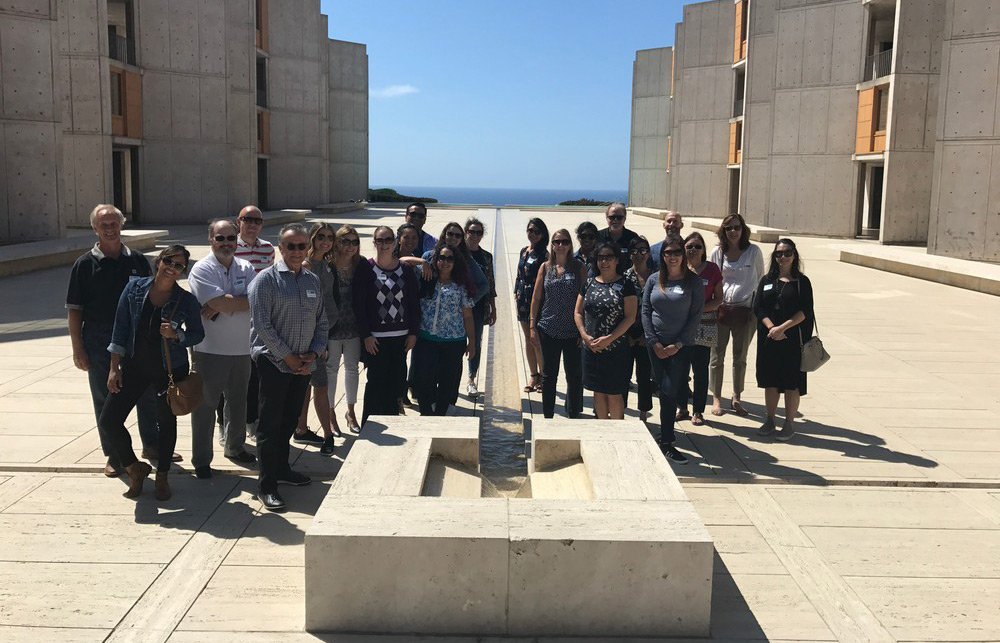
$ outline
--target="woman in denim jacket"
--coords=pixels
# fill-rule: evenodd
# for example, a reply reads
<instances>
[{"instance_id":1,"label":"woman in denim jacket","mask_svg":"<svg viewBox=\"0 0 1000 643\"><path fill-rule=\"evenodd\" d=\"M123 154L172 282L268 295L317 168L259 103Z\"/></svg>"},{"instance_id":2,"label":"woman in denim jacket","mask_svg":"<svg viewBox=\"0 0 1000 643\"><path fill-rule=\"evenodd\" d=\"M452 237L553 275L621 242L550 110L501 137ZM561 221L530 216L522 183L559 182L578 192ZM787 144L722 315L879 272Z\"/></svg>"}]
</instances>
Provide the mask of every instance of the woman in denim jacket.
<instances>
[{"instance_id":1,"label":"woman in denim jacket","mask_svg":"<svg viewBox=\"0 0 1000 643\"><path fill-rule=\"evenodd\" d=\"M158 394L156 407L159 432L159 455L154 496L159 500L168 500L171 494L167 476L172 459L162 455L174 453L177 432L176 419L169 406L166 394L168 380L163 343L165 338L175 383L185 379L189 371L187 348L202 341L204 334L200 313L201 307L196 298L177 284L189 264L190 252L182 245L172 245L163 250L156 259L154 276L131 280L120 296L110 345L111 365L108 381L109 394L102 411L99 424L129 477L129 489L122 495L132 499L141 493L143 482L151 471L151 466L136 459L124 422L144 392L152 385Z\"/></svg>"}]
</instances>

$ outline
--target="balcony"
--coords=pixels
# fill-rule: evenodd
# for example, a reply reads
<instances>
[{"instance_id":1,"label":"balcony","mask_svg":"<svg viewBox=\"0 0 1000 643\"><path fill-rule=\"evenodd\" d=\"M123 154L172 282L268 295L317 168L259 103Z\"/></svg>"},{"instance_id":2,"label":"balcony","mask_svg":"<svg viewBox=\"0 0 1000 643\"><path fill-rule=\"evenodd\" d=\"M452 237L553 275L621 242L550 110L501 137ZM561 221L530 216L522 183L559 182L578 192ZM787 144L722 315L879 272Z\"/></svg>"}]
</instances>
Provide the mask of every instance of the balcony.
<instances>
[{"instance_id":1,"label":"balcony","mask_svg":"<svg viewBox=\"0 0 1000 643\"><path fill-rule=\"evenodd\" d=\"M736 99L734 102L733 117L739 117L744 115L744 99Z\"/></svg>"},{"instance_id":2,"label":"balcony","mask_svg":"<svg viewBox=\"0 0 1000 643\"><path fill-rule=\"evenodd\" d=\"M109 33L109 57L125 64L136 66L135 44L134 40L129 38L112 33Z\"/></svg>"},{"instance_id":3,"label":"balcony","mask_svg":"<svg viewBox=\"0 0 1000 643\"><path fill-rule=\"evenodd\" d=\"M865 65L864 81L869 81L890 75L892 66L892 57L893 51L891 48L867 57Z\"/></svg>"}]
</instances>

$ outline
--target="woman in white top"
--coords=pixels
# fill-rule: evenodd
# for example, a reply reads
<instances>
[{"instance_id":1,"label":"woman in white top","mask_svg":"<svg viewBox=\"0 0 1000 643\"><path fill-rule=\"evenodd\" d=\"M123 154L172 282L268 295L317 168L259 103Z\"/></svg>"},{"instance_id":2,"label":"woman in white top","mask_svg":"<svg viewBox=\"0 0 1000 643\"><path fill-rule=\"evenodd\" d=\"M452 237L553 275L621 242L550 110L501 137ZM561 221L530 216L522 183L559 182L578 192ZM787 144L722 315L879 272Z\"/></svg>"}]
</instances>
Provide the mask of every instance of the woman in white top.
<instances>
[{"instance_id":1,"label":"woman in white top","mask_svg":"<svg viewBox=\"0 0 1000 643\"><path fill-rule=\"evenodd\" d=\"M734 213L724 218L717 232L719 244L711 253L711 261L719 266L723 275L723 301L718 310L718 337L716 346L712 349L710 364L710 388L714 398L711 413L716 416L723 416L722 399L724 364L727 348L731 337L733 346L732 378L733 382L732 410L741 416L749 415L740 400L744 385L748 350L756 328L756 321L753 311L753 297L764 270L763 254L758 247L750 242L750 230L740 214Z\"/></svg>"}]
</instances>

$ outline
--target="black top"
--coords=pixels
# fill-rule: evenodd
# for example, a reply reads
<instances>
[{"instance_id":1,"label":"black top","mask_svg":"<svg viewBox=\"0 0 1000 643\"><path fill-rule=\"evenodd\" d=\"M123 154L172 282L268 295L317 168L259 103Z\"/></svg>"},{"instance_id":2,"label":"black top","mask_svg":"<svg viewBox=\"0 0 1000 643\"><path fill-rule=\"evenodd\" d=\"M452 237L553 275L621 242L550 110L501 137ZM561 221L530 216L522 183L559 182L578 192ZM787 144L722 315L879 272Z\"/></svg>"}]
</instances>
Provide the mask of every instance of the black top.
<instances>
[{"instance_id":1,"label":"black top","mask_svg":"<svg viewBox=\"0 0 1000 643\"><path fill-rule=\"evenodd\" d=\"M633 282L620 275L614 282L608 284L602 283L595 278L590 278L583 286L581 291L584 301L584 325L588 335L596 339L610 334L625 319L625 310L624 299L629 296L637 296ZM626 341L627 332L610 344L607 349L614 348Z\"/></svg>"},{"instance_id":2,"label":"black top","mask_svg":"<svg viewBox=\"0 0 1000 643\"><path fill-rule=\"evenodd\" d=\"M489 297L494 298L497 296L495 284L495 280L492 254L481 248L474 251L470 250L469 254L482 270L490 285L490 290ZM481 304L485 304L486 296L477 301L477 306Z\"/></svg>"},{"instance_id":3,"label":"black top","mask_svg":"<svg viewBox=\"0 0 1000 643\"><path fill-rule=\"evenodd\" d=\"M763 328L763 318L767 316L774 325L782 324L801 311L805 317L804 321L789 331L788 335L797 346L800 338L803 343L812 337L814 320L813 301L813 293L810 280L803 274L797 279L787 282L777 279L773 280L766 275L759 283L755 300L755 311L759 326Z\"/></svg>"},{"instance_id":4,"label":"black top","mask_svg":"<svg viewBox=\"0 0 1000 643\"><path fill-rule=\"evenodd\" d=\"M113 325L119 298L130 278L151 276L150 261L141 253L130 250L123 246L121 254L116 259L105 256L95 248L79 257L73 265L67 293L66 307L70 309L83 309L83 322L110 326Z\"/></svg>"},{"instance_id":5,"label":"black top","mask_svg":"<svg viewBox=\"0 0 1000 643\"><path fill-rule=\"evenodd\" d=\"M619 260L622 273L632 266L631 261L628 251L631 241L639 237L637 233L624 227L622 233L617 241L613 239L610 234L610 228L604 228L598 232L598 243L605 241L613 241L621 248L621 256Z\"/></svg>"},{"instance_id":6,"label":"black top","mask_svg":"<svg viewBox=\"0 0 1000 643\"><path fill-rule=\"evenodd\" d=\"M162 343L160 331L160 326L164 308L153 306L147 295L143 305L140 316L139 325L136 331L134 350L134 360L143 363L157 364L162 362Z\"/></svg>"}]
</instances>

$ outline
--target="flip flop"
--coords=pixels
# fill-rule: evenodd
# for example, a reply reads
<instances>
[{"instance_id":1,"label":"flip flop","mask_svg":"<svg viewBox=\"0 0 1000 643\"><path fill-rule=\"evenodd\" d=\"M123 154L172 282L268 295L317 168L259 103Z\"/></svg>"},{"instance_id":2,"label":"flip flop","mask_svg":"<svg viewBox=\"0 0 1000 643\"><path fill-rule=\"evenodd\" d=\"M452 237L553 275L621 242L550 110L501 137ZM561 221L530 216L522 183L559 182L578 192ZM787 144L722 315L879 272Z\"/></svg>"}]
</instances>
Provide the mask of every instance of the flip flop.
<instances>
[{"instance_id":1,"label":"flip flop","mask_svg":"<svg viewBox=\"0 0 1000 643\"><path fill-rule=\"evenodd\" d=\"M739 400L733 400L731 403L731 407L734 412L738 415L742 417L750 416L748 412Z\"/></svg>"}]
</instances>

